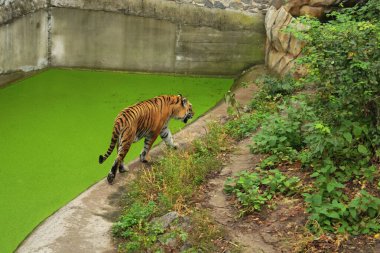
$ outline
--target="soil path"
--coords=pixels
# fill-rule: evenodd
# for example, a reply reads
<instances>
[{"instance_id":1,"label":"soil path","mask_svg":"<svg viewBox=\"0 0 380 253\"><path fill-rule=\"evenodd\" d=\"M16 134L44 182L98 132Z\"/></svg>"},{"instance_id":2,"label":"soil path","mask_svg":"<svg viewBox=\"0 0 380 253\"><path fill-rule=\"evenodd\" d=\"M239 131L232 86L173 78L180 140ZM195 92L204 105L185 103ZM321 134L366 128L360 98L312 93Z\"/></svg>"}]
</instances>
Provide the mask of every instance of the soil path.
<instances>
[{"instance_id":1,"label":"soil path","mask_svg":"<svg viewBox=\"0 0 380 253\"><path fill-rule=\"evenodd\" d=\"M223 191L226 178L236 173L241 171L253 168L259 163L261 157L257 155L252 155L249 150L250 138L248 138L238 144L235 151L231 155L228 163L222 170L218 176L209 181L210 190L205 205L209 210L214 219L225 228L232 240L238 243L241 248L242 252L251 253L255 252L260 253L264 252L269 253L277 252L271 244L265 241L264 236L268 238L270 235L261 230L257 224L237 219L237 212Z\"/></svg>"},{"instance_id":2,"label":"soil path","mask_svg":"<svg viewBox=\"0 0 380 253\"><path fill-rule=\"evenodd\" d=\"M108 253L117 251L113 242L111 232L111 228L113 223L117 218L121 211L120 200L122 195L125 191L126 184L135 177L135 171L143 166L136 160L129 163L130 172L123 174L118 174L113 185L109 186L106 180L102 180L91 187L65 206L52 215L39 225L23 242L16 251L20 253L44 252L48 253L52 252L56 253L73 252L90 253L99 252ZM204 130L207 124L210 120L219 120L226 116L226 110L227 106L223 103L221 103L196 121L174 136L177 143L183 147L194 139L204 134ZM249 102L257 87L251 83L247 88L240 88L235 91L236 99L243 105ZM239 82L249 82L265 72L264 66L256 66L236 81ZM152 150L151 154L153 158L160 154L164 146L160 144ZM247 240L255 240L255 238L247 238ZM241 237L247 237L243 233Z\"/></svg>"},{"instance_id":3,"label":"soil path","mask_svg":"<svg viewBox=\"0 0 380 253\"><path fill-rule=\"evenodd\" d=\"M254 169L258 166L263 156L251 154L248 146L251 142L251 138L247 138L236 145L234 151L230 154L228 163L224 166L219 175L210 180L206 192L206 196L201 204L204 208L208 209L210 213L217 222L223 226L227 233L228 239L237 243L243 253L264 253L287 252L293 252L289 246L295 242L289 241L289 235L294 233L305 221L304 208L302 204L302 200L298 198L284 198L275 199L275 205L272 210L265 206L261 212L257 214L249 215L243 218L238 218L239 214L238 210L234 205L234 201L229 198L223 191L225 182L227 178L241 171Z\"/></svg>"}]
</instances>

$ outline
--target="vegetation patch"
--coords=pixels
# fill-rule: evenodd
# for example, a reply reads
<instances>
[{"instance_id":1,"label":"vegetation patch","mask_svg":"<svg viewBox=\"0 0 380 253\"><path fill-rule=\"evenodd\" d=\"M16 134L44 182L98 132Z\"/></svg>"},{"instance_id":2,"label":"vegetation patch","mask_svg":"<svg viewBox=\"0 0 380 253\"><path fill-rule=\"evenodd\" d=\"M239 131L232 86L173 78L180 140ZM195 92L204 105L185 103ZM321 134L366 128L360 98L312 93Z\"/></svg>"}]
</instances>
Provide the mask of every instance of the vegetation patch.
<instances>
[{"instance_id":1,"label":"vegetation patch","mask_svg":"<svg viewBox=\"0 0 380 253\"><path fill-rule=\"evenodd\" d=\"M268 171L258 169L253 172L243 171L234 177L230 177L226 180L224 189L227 194L234 194L242 207L241 216L254 211L260 211L264 205L268 205L269 201L276 197L277 194L290 195L295 194L298 190L300 179L297 177L293 177L289 178L276 169Z\"/></svg>"},{"instance_id":2,"label":"vegetation patch","mask_svg":"<svg viewBox=\"0 0 380 253\"><path fill-rule=\"evenodd\" d=\"M200 211L195 208L194 202L197 192L208 176L220 170L223 159L222 153L226 151L228 146L228 138L224 128L213 122L208 128L208 133L203 137L195 141L185 150L167 150L163 156L148 169L142 170L137 177L129 186L125 197L126 207L124 213L113 227L114 235L120 240L119 247L120 252L136 252L149 251L168 252L181 250L185 252L215 252L222 247L227 247L227 242L224 241L221 228L212 221L204 211ZM162 227L154 221L172 213L176 216L169 225Z\"/></svg>"},{"instance_id":3,"label":"vegetation patch","mask_svg":"<svg viewBox=\"0 0 380 253\"><path fill-rule=\"evenodd\" d=\"M304 17L296 19L309 30L303 32L288 30L298 37L306 41L306 45L298 64L302 64L308 71L306 76L298 80L287 77L283 78L265 77L261 82L261 90L255 97L251 104L251 114L238 117L227 123L227 128L236 139L251 135L259 126L261 130L253 135L251 149L253 153L267 155L260 163L260 168L250 172L245 172L226 182L226 191L235 194L244 214L246 210L257 211L275 194L267 184L267 175L280 175L280 171L287 174L295 168L304 187L293 189L298 196L303 196L309 221L305 224L304 239L307 238L301 251L306 248L314 250L344 250L353 246L350 241L355 241L358 247L373 245L373 238L379 238L380 226L380 193L379 188L380 174L379 170L380 152L380 89L380 42L379 1L369 0L366 5L359 6L332 13L328 22L322 23L317 20ZM283 186L274 177L271 181L277 187ZM237 130L235 126L244 126Z\"/></svg>"}]
</instances>

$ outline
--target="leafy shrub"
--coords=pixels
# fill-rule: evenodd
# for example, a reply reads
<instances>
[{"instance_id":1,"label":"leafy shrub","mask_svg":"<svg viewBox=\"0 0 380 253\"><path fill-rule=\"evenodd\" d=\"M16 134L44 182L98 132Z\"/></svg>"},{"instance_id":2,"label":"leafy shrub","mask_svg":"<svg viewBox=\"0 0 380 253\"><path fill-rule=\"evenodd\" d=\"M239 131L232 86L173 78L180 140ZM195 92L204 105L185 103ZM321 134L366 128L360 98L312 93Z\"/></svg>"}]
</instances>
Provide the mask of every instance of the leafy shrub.
<instances>
[{"instance_id":1,"label":"leafy shrub","mask_svg":"<svg viewBox=\"0 0 380 253\"><path fill-rule=\"evenodd\" d=\"M262 86L262 90L269 96L274 97L278 95L287 95L291 94L295 91L300 88L300 84L299 84L293 79L291 75L286 75L285 77L281 78L277 78L272 76L266 75L260 79L258 79L258 83Z\"/></svg>"},{"instance_id":2,"label":"leafy shrub","mask_svg":"<svg viewBox=\"0 0 380 253\"><path fill-rule=\"evenodd\" d=\"M286 195L290 195L295 193L298 187L299 178L295 177L289 178L282 174L278 169L268 171L260 170L256 172L251 172L245 171L241 172L234 178L230 177L226 180L224 189L226 193L235 195L243 208L242 214L255 211L260 211L263 205L273 198L276 194L280 193Z\"/></svg>"},{"instance_id":3,"label":"leafy shrub","mask_svg":"<svg viewBox=\"0 0 380 253\"><path fill-rule=\"evenodd\" d=\"M311 107L307 106L306 102L293 98L286 103L279 106L280 113L274 114L266 119L262 124L262 129L253 138L253 142L251 146L251 151L254 153L267 153L271 155L261 164L265 167L274 165L278 162L285 161L292 161L297 160L299 151L305 146L303 139L304 128L305 123L312 120L317 120Z\"/></svg>"},{"instance_id":4,"label":"leafy shrub","mask_svg":"<svg viewBox=\"0 0 380 253\"><path fill-rule=\"evenodd\" d=\"M268 114L266 113L256 112L258 113L246 114L242 115L241 117L233 120L228 121L225 126L227 133L231 135L234 139L239 140L243 139L247 137L252 133L258 129L261 124L262 120L268 116Z\"/></svg>"},{"instance_id":5,"label":"leafy shrub","mask_svg":"<svg viewBox=\"0 0 380 253\"><path fill-rule=\"evenodd\" d=\"M310 82L315 84L317 88L318 102L324 117L330 122L338 123L342 120L363 121L377 126L380 114L380 101L378 97L380 93L380 52L379 48L380 38L380 22L372 22L365 20L357 21L356 17L359 17L358 10L350 10L349 14L333 13L334 20L326 23L321 23L317 20L304 17L297 19L310 28L308 31L298 32L294 32L295 36L300 35L307 43L303 52L303 57L299 58L299 63L304 64L308 70L308 74L306 77L306 82ZM379 2L370 1L379 8ZM366 9L358 9L363 11Z\"/></svg>"},{"instance_id":6,"label":"leafy shrub","mask_svg":"<svg viewBox=\"0 0 380 253\"><path fill-rule=\"evenodd\" d=\"M321 23L317 20L304 17L297 18L308 29L303 31L292 31L294 35L306 41L306 45L303 51L303 56L299 58L299 63L304 65L308 71L308 75L301 81L314 84L316 89L316 98L309 103L316 115L319 115L318 119L307 122L301 130L303 147L298 156L304 166L312 169L311 177L315 179L314 184L314 192L305 194L305 200L308 205L308 209L313 230L317 232L321 227L324 231L357 234L379 232L378 220L379 198L361 189L364 181L372 181L379 175L373 162L378 160L380 143L379 139L380 107L380 83L380 26L378 14L380 9L380 3L376 0L369 0L366 5L349 8L331 15L333 19L325 23ZM351 192L359 192L352 198ZM318 230L312 225L318 224Z\"/></svg>"},{"instance_id":7,"label":"leafy shrub","mask_svg":"<svg viewBox=\"0 0 380 253\"><path fill-rule=\"evenodd\" d=\"M373 196L364 190L361 190L356 196L356 197L347 203L344 200L334 199L330 202L326 202L326 198L323 197L321 192L313 194L305 194L305 200L309 205L308 212L311 213L310 219L318 222L319 226L323 228L326 231L344 233L348 232L355 235L373 233L380 230L380 222L379 218L380 212L380 199ZM316 228L311 225L311 229L313 230Z\"/></svg>"},{"instance_id":8,"label":"leafy shrub","mask_svg":"<svg viewBox=\"0 0 380 253\"><path fill-rule=\"evenodd\" d=\"M134 203L131 207L126 210L124 215L114 224L113 229L113 234L116 236L129 240L129 241L119 246L119 249L126 252L140 252L145 249L152 246L157 240L157 236L164 233L164 230L160 224L154 223L149 222L149 219L154 213L156 206L154 202L151 201L146 205L138 202Z\"/></svg>"}]
</instances>

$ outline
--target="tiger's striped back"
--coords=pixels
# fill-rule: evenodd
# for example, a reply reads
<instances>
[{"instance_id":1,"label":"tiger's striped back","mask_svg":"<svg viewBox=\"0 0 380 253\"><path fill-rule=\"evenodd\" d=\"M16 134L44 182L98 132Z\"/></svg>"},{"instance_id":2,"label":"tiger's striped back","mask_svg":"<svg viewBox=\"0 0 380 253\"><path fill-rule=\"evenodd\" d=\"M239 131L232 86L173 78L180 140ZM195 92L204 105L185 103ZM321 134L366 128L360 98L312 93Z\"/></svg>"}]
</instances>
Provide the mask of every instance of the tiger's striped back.
<instances>
[{"instance_id":1,"label":"tiger's striped back","mask_svg":"<svg viewBox=\"0 0 380 253\"><path fill-rule=\"evenodd\" d=\"M126 108L121 111L116 118L114 124L110 146L105 154L99 156L99 163L102 163L110 156L117 144L122 147L124 143L132 143L150 135L157 135L168 122L172 118L176 118L178 119L183 118L184 107L182 103L184 97L175 95L162 95L136 104ZM190 113L192 118L193 113L192 110L185 112L185 116Z\"/></svg>"}]
</instances>

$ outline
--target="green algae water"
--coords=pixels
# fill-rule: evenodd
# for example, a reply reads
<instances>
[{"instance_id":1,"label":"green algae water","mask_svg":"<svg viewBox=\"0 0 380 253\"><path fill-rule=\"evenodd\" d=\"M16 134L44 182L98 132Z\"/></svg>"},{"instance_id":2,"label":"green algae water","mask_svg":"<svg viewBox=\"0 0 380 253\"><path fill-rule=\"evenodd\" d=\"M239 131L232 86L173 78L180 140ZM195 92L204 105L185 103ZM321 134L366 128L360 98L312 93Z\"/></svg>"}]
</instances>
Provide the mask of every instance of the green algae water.
<instances>
[{"instance_id":1,"label":"green algae water","mask_svg":"<svg viewBox=\"0 0 380 253\"><path fill-rule=\"evenodd\" d=\"M233 79L158 75L115 72L52 69L0 89L0 247L0 252L6 253L15 250L18 244L42 221L93 184L104 178L107 174L115 157L115 151L104 164L98 165L98 156L105 153L108 148L113 126L113 121L120 110L139 101L163 94L181 94L187 97L192 104L197 118L219 102L233 83ZM133 145L124 162L128 162L137 157L142 148L142 142ZM170 128L173 133L185 126L182 122L172 120Z\"/></svg>"}]
</instances>

